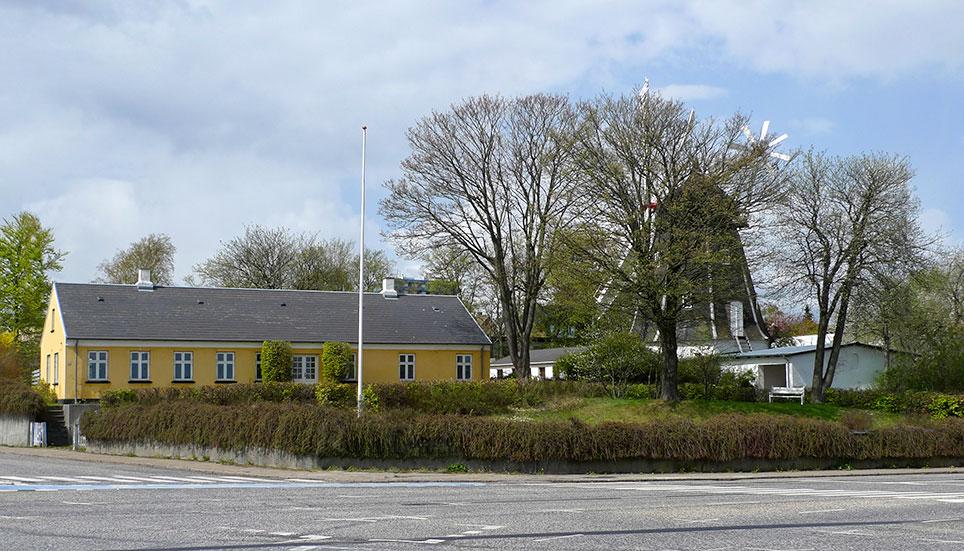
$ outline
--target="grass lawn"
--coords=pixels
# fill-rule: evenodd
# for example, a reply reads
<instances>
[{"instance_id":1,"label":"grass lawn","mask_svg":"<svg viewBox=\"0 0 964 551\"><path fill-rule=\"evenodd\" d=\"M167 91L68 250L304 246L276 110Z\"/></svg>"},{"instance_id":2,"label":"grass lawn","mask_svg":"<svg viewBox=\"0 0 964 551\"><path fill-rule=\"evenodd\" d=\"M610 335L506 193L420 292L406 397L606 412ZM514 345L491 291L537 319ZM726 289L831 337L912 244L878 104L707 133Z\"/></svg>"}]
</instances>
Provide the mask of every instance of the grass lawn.
<instances>
[{"instance_id":1,"label":"grass lawn","mask_svg":"<svg viewBox=\"0 0 964 551\"><path fill-rule=\"evenodd\" d=\"M692 418L705 418L727 413L760 413L790 415L837 421L848 409L833 405L800 404L796 402L762 403L688 400L672 404L658 400L614 399L610 398L561 398L539 409L518 409L501 417L535 420L566 420L573 418L592 424L610 421L639 422L670 416L682 416ZM899 420L901 416L873 411L859 410L869 416L874 427L888 426Z\"/></svg>"}]
</instances>

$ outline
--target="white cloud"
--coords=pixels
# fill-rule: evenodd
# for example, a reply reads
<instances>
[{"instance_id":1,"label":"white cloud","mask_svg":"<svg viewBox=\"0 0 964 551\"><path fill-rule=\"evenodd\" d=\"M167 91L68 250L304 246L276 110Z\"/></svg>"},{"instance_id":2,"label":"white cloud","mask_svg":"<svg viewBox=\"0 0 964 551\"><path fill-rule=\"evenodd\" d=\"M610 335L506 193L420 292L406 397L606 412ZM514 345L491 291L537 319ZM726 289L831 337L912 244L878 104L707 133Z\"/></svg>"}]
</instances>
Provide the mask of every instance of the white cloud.
<instances>
[{"instance_id":1,"label":"white cloud","mask_svg":"<svg viewBox=\"0 0 964 551\"><path fill-rule=\"evenodd\" d=\"M789 122L789 126L795 130L800 131L809 136L816 136L831 133L834 129L836 125L834 121L824 117L804 117L806 118L792 119Z\"/></svg>"},{"instance_id":2,"label":"white cloud","mask_svg":"<svg viewBox=\"0 0 964 551\"><path fill-rule=\"evenodd\" d=\"M675 99L684 102L713 99L727 95L727 90L721 87L702 84L671 84L657 89L661 96Z\"/></svg>"},{"instance_id":3,"label":"white cloud","mask_svg":"<svg viewBox=\"0 0 964 551\"><path fill-rule=\"evenodd\" d=\"M171 234L178 248L177 271L180 277L248 223L285 224L329 236L355 237L360 124L368 123L371 241L378 246L380 182L395 175L406 150L404 132L417 118L466 96L487 92L511 95L541 91L621 92L661 63L691 68L694 54L704 63L744 65L755 70L808 76L829 80L854 77L889 78L928 68L958 74L962 65L964 35L955 28L964 17L964 4L712 2L683 5L668 1L591 3L569 0L546 2L436 2L415 3L209 2L62 4L36 2L0 5L0 73L4 78L0 115L0 191L7 214L23 206L36 209L55 227L59 245L72 251L61 279L88 280L98 262L151 230ZM727 89L704 84L670 84L662 92L689 101L722 96Z\"/></svg>"}]
</instances>

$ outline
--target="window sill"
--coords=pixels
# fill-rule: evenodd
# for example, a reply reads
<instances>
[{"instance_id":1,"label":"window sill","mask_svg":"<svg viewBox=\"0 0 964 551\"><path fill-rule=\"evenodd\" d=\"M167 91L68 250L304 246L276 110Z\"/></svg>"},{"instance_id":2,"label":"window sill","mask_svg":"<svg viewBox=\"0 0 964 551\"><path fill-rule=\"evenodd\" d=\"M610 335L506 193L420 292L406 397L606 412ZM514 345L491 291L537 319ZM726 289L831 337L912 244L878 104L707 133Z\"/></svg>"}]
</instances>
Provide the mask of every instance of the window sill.
<instances>
[{"instance_id":1,"label":"window sill","mask_svg":"<svg viewBox=\"0 0 964 551\"><path fill-rule=\"evenodd\" d=\"M150 380L145 380L143 379L135 380L132 379L127 382L130 384L150 384L153 382Z\"/></svg>"},{"instance_id":2,"label":"window sill","mask_svg":"<svg viewBox=\"0 0 964 551\"><path fill-rule=\"evenodd\" d=\"M192 384L196 382L193 380L182 379L180 380L172 380L172 384Z\"/></svg>"},{"instance_id":3,"label":"window sill","mask_svg":"<svg viewBox=\"0 0 964 551\"><path fill-rule=\"evenodd\" d=\"M86 380L84 384L110 384L110 380Z\"/></svg>"},{"instance_id":4,"label":"window sill","mask_svg":"<svg viewBox=\"0 0 964 551\"><path fill-rule=\"evenodd\" d=\"M234 384L238 382L235 380L214 380L215 384Z\"/></svg>"}]
</instances>

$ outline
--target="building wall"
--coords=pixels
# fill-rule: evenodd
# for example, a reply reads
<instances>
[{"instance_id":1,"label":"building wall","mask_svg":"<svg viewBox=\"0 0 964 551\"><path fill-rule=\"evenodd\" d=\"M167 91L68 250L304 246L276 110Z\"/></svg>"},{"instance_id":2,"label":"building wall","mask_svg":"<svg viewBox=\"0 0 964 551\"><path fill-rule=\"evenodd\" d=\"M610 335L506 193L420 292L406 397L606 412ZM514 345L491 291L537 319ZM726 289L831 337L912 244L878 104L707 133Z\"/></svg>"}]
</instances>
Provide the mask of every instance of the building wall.
<instances>
[{"instance_id":1,"label":"building wall","mask_svg":"<svg viewBox=\"0 0 964 551\"><path fill-rule=\"evenodd\" d=\"M884 351L870 347L855 345L841 347L840 354L831 387L842 389L867 389L872 387L878 374L884 370L886 365ZM815 357L815 352L793 355L790 359L795 386L812 386L813 368ZM829 349L825 355L824 366L829 360Z\"/></svg>"},{"instance_id":2,"label":"building wall","mask_svg":"<svg viewBox=\"0 0 964 551\"><path fill-rule=\"evenodd\" d=\"M77 349L79 361L79 399L97 399L106 390L153 387L187 387L230 383L216 380L216 353L232 351L235 355L235 383L255 383L256 357L261 348L261 343L145 343L121 342L106 344L81 341ZM490 352L488 346L472 346L458 347L450 345L390 346L381 345L377 348L365 348L363 358L363 384L399 382L399 354L415 354L415 381L438 380L456 380L456 355L472 355L472 380L479 381L486 379ZM106 351L108 355L108 382L88 381L87 357L90 351ZM193 353L193 382L174 382L174 353L188 351ZM131 352L149 352L149 382L132 381L130 377ZM318 356L318 373L320 377L322 345L295 345L292 354ZM65 394L57 393L60 399L74 398L72 388Z\"/></svg>"},{"instance_id":3,"label":"building wall","mask_svg":"<svg viewBox=\"0 0 964 551\"><path fill-rule=\"evenodd\" d=\"M63 399L68 390L73 385L72 368L72 358L68 358L65 334L56 298L56 293L52 292L48 303L45 324L41 335L40 350L40 377L42 381L51 384L57 394L58 398ZM47 368L47 359L49 355L51 366L49 375ZM54 358L57 358L57 369L54 373Z\"/></svg>"}]
</instances>

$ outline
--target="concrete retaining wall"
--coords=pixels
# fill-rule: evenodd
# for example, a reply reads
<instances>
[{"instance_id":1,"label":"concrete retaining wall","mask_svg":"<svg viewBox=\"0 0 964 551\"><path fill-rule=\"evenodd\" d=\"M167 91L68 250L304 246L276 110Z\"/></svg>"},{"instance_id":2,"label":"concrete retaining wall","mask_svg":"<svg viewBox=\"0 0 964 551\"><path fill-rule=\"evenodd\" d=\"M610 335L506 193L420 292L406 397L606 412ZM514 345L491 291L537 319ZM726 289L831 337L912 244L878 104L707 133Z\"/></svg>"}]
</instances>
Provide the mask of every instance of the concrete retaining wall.
<instances>
[{"instance_id":1,"label":"concrete retaining wall","mask_svg":"<svg viewBox=\"0 0 964 551\"><path fill-rule=\"evenodd\" d=\"M0 414L0 445L11 446L29 446L29 427L32 417L24 415L20 415Z\"/></svg>"},{"instance_id":2,"label":"concrete retaining wall","mask_svg":"<svg viewBox=\"0 0 964 551\"><path fill-rule=\"evenodd\" d=\"M858 461L807 458L788 461L742 460L718 463L647 460L631 460L584 462L554 462L520 463L505 461L475 461L458 458L403 460L393 459L339 458L302 456L276 450L250 449L239 451L222 450L197 446L135 443L109 443L90 441L86 447L89 452L113 455L132 455L144 457L188 459L235 464L306 470L318 469L445 470L451 465L460 463L472 471L560 474L587 474L701 472L737 472L833 469L844 466L851 468L940 467L964 466L964 458L897 459Z\"/></svg>"},{"instance_id":3,"label":"concrete retaining wall","mask_svg":"<svg viewBox=\"0 0 964 551\"><path fill-rule=\"evenodd\" d=\"M75 425L86 412L99 410L101 406L97 403L85 403L81 404L64 404L63 408L64 412L64 419L68 433L72 443L74 440L74 433ZM80 433L79 445L86 446L87 442L84 436Z\"/></svg>"}]
</instances>

